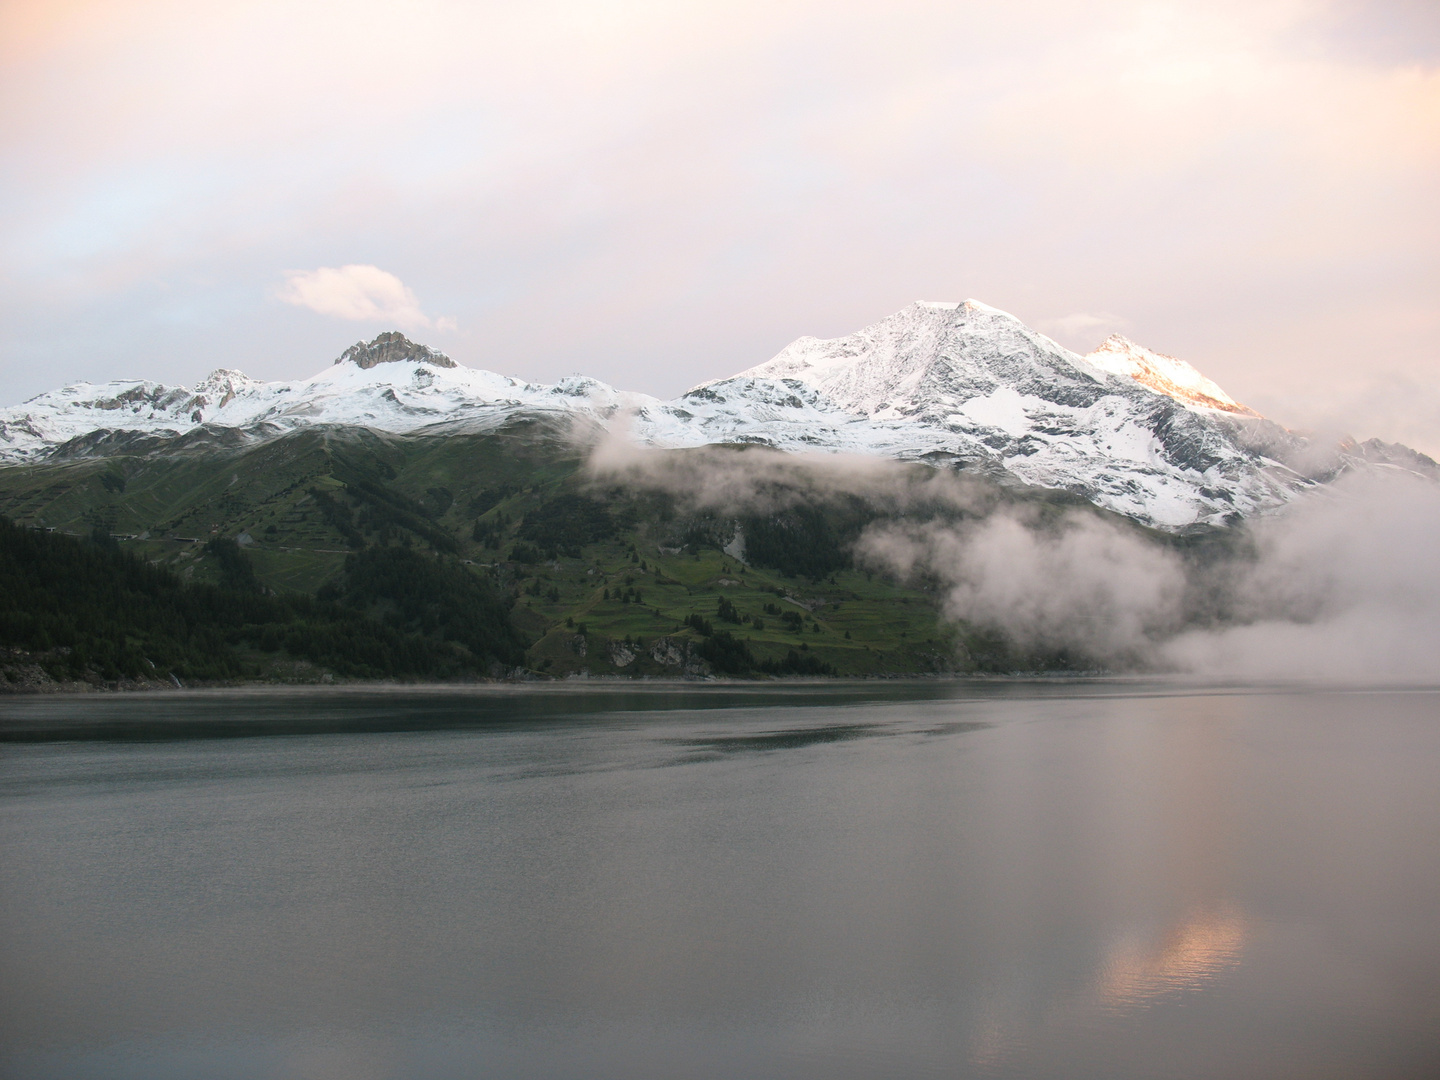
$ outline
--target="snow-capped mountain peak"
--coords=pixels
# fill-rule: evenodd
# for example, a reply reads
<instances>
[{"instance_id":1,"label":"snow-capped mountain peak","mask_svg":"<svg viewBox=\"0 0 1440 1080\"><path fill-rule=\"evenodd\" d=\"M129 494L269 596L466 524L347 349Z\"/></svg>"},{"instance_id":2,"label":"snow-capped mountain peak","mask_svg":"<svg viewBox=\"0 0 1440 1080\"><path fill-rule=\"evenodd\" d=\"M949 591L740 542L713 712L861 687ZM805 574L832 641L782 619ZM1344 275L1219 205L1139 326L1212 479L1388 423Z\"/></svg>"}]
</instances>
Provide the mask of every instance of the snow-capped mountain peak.
<instances>
[{"instance_id":1,"label":"snow-capped mountain peak","mask_svg":"<svg viewBox=\"0 0 1440 1080\"><path fill-rule=\"evenodd\" d=\"M1084 359L1110 373L1128 376L1141 384L1190 406L1214 409L1239 415L1258 416L1254 411L1234 400L1215 383L1185 361L1146 349L1117 333L1110 336Z\"/></svg>"},{"instance_id":2,"label":"snow-capped mountain peak","mask_svg":"<svg viewBox=\"0 0 1440 1080\"><path fill-rule=\"evenodd\" d=\"M635 426L637 433L656 445L696 445L708 442L762 442L782 449L848 451L971 469L1030 485L1068 490L1147 524L1174 529L1272 508L1315 481L1317 472L1304 463L1307 453L1333 460L1332 471L1345 468L1356 456L1305 448L1305 441L1236 402L1187 364L1115 338L1095 358L1078 356L999 309L971 300L958 303L917 302L844 338L800 338L771 360L736 376L703 384Z\"/></svg>"},{"instance_id":3,"label":"snow-capped mountain peak","mask_svg":"<svg viewBox=\"0 0 1440 1080\"><path fill-rule=\"evenodd\" d=\"M1067 350L1030 329L1012 315L974 300L957 303L918 302L853 334L831 341L803 336L771 360L742 373L740 377L797 380L816 389L841 406L865 416L900 416L957 407L1006 386L1024 393L1044 393L1064 387L1098 388L1104 377Z\"/></svg>"},{"instance_id":4,"label":"snow-capped mountain peak","mask_svg":"<svg viewBox=\"0 0 1440 1080\"><path fill-rule=\"evenodd\" d=\"M318 424L366 427L400 433L456 420L481 426L498 423L519 412L562 414L585 412L603 420L621 408L643 408L660 404L650 396L622 393L594 379L575 375L552 387L461 365L443 353L409 340L395 331L348 348L336 361L306 380L262 382L230 369L216 370L191 389L141 381L119 381L98 385L80 382L36 397L11 409L0 409L0 461L17 462L42 458L77 438L76 452L90 452L94 432L134 432L167 438L184 434L201 425L237 429L263 439L300 427Z\"/></svg>"},{"instance_id":5,"label":"snow-capped mountain peak","mask_svg":"<svg viewBox=\"0 0 1440 1080\"><path fill-rule=\"evenodd\" d=\"M250 392L264 385L260 380L253 379L238 370L228 369L217 369L190 390L197 400L196 404L200 406L211 405L222 408L238 395Z\"/></svg>"},{"instance_id":6,"label":"snow-capped mountain peak","mask_svg":"<svg viewBox=\"0 0 1440 1080\"><path fill-rule=\"evenodd\" d=\"M1070 491L1147 524L1172 529L1268 509L1315 482L1315 447L1240 405L1189 365L1114 336L1088 357L1076 355L999 309L971 300L958 303L918 302L841 339L800 338L770 360L730 378L704 383L671 402L620 390L579 374L547 386L463 365L394 331L351 347L335 362L307 380L265 383L222 368L190 389L142 381L74 384L0 411L0 463L121 451L127 432L172 439L202 426L228 430L242 440L266 439L315 424L358 426L392 432L486 430L521 414L622 424L644 445L675 448L727 442L760 443L784 450L867 454L982 471L1001 480ZM1420 466L1392 447L1384 460L1397 467L1436 469L1428 458L1408 452ZM1336 452L1336 469L1370 450Z\"/></svg>"}]
</instances>

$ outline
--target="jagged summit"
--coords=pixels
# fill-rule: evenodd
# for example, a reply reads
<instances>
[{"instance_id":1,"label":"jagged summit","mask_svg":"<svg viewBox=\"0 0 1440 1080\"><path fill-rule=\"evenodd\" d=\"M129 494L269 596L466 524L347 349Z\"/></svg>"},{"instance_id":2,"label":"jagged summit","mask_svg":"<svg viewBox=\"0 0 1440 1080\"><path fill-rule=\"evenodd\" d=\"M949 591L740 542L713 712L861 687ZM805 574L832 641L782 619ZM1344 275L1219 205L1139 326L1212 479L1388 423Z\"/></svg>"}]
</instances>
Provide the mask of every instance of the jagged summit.
<instances>
[{"instance_id":1,"label":"jagged summit","mask_svg":"<svg viewBox=\"0 0 1440 1080\"><path fill-rule=\"evenodd\" d=\"M1217 385L1185 361L1147 349L1117 333L1109 337L1084 359L1106 371L1127 376L1155 391L1190 405L1253 417L1259 414L1230 397Z\"/></svg>"},{"instance_id":2,"label":"jagged summit","mask_svg":"<svg viewBox=\"0 0 1440 1080\"><path fill-rule=\"evenodd\" d=\"M443 368L456 368L458 364L447 355L423 345L412 342L397 330L380 334L370 343L359 342L349 348L336 360L335 364L352 363L362 369L374 368L379 364L410 361L421 362Z\"/></svg>"}]
</instances>

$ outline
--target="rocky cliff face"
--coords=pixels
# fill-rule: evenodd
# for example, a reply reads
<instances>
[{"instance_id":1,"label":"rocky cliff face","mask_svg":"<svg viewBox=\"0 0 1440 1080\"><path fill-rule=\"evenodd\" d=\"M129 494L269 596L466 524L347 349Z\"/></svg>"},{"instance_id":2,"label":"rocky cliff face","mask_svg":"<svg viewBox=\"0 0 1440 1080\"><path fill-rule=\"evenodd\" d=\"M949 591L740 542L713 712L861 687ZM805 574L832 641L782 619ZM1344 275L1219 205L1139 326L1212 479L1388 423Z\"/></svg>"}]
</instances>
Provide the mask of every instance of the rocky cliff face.
<instances>
[{"instance_id":1,"label":"rocky cliff face","mask_svg":"<svg viewBox=\"0 0 1440 1080\"><path fill-rule=\"evenodd\" d=\"M385 363L417 362L443 368L455 368L457 363L444 353L410 341L400 333L394 331L381 334L369 343L360 342L348 349L336 360L336 364L353 363L364 371Z\"/></svg>"}]
</instances>

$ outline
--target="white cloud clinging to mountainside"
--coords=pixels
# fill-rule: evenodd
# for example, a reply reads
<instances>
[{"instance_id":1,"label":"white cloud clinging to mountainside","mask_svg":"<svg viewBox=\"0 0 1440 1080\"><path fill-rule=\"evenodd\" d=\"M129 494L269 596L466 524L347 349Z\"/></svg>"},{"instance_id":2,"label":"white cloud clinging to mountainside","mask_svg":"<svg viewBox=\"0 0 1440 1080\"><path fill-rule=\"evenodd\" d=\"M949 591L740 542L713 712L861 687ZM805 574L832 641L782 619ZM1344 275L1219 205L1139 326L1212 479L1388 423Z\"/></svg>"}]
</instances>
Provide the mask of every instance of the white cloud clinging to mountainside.
<instances>
[{"instance_id":1,"label":"white cloud clinging to mountainside","mask_svg":"<svg viewBox=\"0 0 1440 1080\"><path fill-rule=\"evenodd\" d=\"M1208 567L1189 566L1172 552L1143 541L1132 530L1081 512L1047 523L1032 513L1005 511L965 524L878 525L862 536L856 553L863 563L907 577L926 575L941 582L945 614L954 619L1002 632L1022 647L1063 648L1102 665L1135 666L1225 681L1435 682L1440 673L1440 566L1434 558L1434 538L1440 534L1440 490L1432 483L1396 470L1354 473L1248 526L1251 547ZM1213 619L1186 608L1187 603L1205 605Z\"/></svg>"},{"instance_id":2,"label":"white cloud clinging to mountainside","mask_svg":"<svg viewBox=\"0 0 1440 1080\"><path fill-rule=\"evenodd\" d=\"M1198 565L1121 522L1081 510L1049 515L1033 505L1008 505L998 488L968 474L917 469L886 459L712 447L679 453L642 449L615 435L591 447L587 468L595 482L668 492L685 508L736 516L776 512L814 501L860 499L881 516L860 535L853 549L858 565L936 586L945 617L1004 634L1023 649L1067 650L1074 659L1119 669L1136 668L1215 680L1434 683L1440 676L1440 565L1434 557L1434 538L1440 534L1440 487L1398 469L1354 471L1273 514L1254 518L1229 557Z\"/></svg>"}]
</instances>

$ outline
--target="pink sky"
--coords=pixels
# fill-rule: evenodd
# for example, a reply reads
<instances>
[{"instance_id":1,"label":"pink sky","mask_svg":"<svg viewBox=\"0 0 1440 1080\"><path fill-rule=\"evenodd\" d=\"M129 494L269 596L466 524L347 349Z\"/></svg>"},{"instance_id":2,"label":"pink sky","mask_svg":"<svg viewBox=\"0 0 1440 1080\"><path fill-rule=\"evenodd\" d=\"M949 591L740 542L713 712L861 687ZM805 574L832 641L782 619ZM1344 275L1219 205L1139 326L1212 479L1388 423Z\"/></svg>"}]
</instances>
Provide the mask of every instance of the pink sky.
<instances>
[{"instance_id":1,"label":"pink sky","mask_svg":"<svg viewBox=\"0 0 1440 1080\"><path fill-rule=\"evenodd\" d=\"M798 335L844 335L916 299L982 299L1085 351L1113 329L1193 363L1237 398L1290 425L1341 429L1440 451L1440 12L1432 1L869 3L217 3L14 1L0 8L0 303L8 331L0 350L0 404L71 381L131 376L190 383L222 365L265 378L308 376L357 340L396 326L468 364L544 381L575 371L665 396L761 362Z\"/></svg>"}]
</instances>

